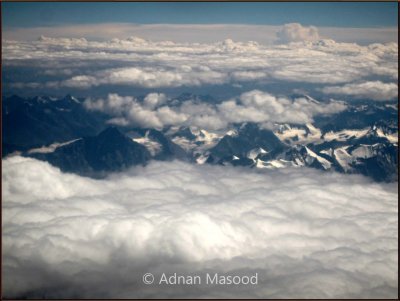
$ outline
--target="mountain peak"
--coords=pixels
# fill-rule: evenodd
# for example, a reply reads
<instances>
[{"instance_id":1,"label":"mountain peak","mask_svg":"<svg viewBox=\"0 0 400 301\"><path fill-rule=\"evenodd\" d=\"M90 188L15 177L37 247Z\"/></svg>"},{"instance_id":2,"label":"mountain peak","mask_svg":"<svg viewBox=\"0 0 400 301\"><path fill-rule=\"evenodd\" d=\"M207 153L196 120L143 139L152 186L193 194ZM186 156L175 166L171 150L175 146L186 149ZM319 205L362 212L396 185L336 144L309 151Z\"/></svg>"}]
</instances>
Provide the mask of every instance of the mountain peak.
<instances>
[{"instance_id":1,"label":"mountain peak","mask_svg":"<svg viewBox=\"0 0 400 301\"><path fill-rule=\"evenodd\" d=\"M68 93L65 97L65 100L77 103L80 103L80 101L76 98L73 96L69 94Z\"/></svg>"},{"instance_id":2,"label":"mountain peak","mask_svg":"<svg viewBox=\"0 0 400 301\"><path fill-rule=\"evenodd\" d=\"M98 137L119 137L125 137L124 134L123 134L119 131L117 127L113 126L109 126L98 134Z\"/></svg>"}]
</instances>

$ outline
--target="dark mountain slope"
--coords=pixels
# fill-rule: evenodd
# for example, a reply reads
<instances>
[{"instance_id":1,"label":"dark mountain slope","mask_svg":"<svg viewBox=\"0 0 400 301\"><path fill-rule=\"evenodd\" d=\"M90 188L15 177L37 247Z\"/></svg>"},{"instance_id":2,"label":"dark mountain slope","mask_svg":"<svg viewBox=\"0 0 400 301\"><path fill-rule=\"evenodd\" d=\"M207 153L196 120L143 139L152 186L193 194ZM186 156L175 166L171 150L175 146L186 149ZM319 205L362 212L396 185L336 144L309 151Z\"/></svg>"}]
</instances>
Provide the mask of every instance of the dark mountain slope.
<instances>
[{"instance_id":1,"label":"dark mountain slope","mask_svg":"<svg viewBox=\"0 0 400 301\"><path fill-rule=\"evenodd\" d=\"M103 173L113 171L119 171L134 165L144 165L150 159L150 155L145 147L131 140L114 127L109 127L98 135L93 137L85 137L69 144L57 148L54 152L48 153L36 153L28 155L38 159L45 160L58 167L63 171L78 173L82 175L99 176Z\"/></svg>"},{"instance_id":2,"label":"dark mountain slope","mask_svg":"<svg viewBox=\"0 0 400 301\"><path fill-rule=\"evenodd\" d=\"M2 107L2 112L3 156L17 150L24 151L28 149L50 144L56 142L62 142L67 141L81 137L94 135L104 128L104 117L99 114L87 111L79 100L69 95L61 99L54 99L47 97L37 97L29 99L24 99L17 96L12 96L3 100Z\"/></svg>"}]
</instances>

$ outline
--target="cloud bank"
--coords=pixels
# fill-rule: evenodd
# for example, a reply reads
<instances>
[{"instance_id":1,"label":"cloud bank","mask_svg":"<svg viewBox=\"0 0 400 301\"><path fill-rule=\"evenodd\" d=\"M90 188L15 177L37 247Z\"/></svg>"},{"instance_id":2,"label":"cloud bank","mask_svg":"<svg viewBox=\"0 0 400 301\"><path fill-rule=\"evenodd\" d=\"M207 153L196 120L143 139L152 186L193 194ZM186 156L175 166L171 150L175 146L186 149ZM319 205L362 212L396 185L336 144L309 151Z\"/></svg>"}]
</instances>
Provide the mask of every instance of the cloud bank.
<instances>
[{"instance_id":1,"label":"cloud bank","mask_svg":"<svg viewBox=\"0 0 400 301\"><path fill-rule=\"evenodd\" d=\"M20 41L4 40L2 48L4 68L32 68L32 75L25 82L19 77L13 77L13 72L9 72L10 76L6 84L15 89L45 89L56 92L59 88L87 90L105 86L112 92L122 87L132 87L148 89L162 88L195 87L210 85L226 85L239 86L249 84L260 86L273 83L298 83L318 85L340 85L378 80L392 85L398 78L398 43L376 44L362 46L352 43L341 43L328 39L321 39L317 29L313 27L305 27L295 23L286 25L278 34L279 41L286 44L266 45L253 41L235 41L229 38L219 42L199 43L187 43L168 41L156 41L135 37L122 39L116 38L106 41L91 41L84 38L58 38L42 37L36 41Z\"/></svg>"},{"instance_id":2,"label":"cloud bank","mask_svg":"<svg viewBox=\"0 0 400 301\"><path fill-rule=\"evenodd\" d=\"M285 97L280 97L258 90L253 90L242 94L238 97L216 104L199 103L193 100L185 101L178 105L164 105L166 98L165 94L151 93L147 95L142 103L132 96L125 97L110 93L106 99L86 99L84 105L89 110L104 112L114 117L108 122L122 126L131 125L147 128L160 128L173 125L195 126L206 129L212 130L225 129L230 125L234 123L253 122L269 128L275 123L287 123L304 124L312 122L315 115L329 115L343 111L347 107L343 102L333 101L326 103L320 103L311 98L302 97L291 100Z\"/></svg>"},{"instance_id":3,"label":"cloud bank","mask_svg":"<svg viewBox=\"0 0 400 301\"><path fill-rule=\"evenodd\" d=\"M373 99L371 100L384 101L394 99L398 96L398 85L395 83L386 83L379 81L370 81L366 82L347 84L343 86L335 86L325 87L321 90L325 93L330 94L344 95L355 96L356 98Z\"/></svg>"},{"instance_id":4,"label":"cloud bank","mask_svg":"<svg viewBox=\"0 0 400 301\"><path fill-rule=\"evenodd\" d=\"M398 259L398 193L396 185L372 183L362 177L300 169L285 169L266 172L245 170L214 166L198 166L177 162L157 162L100 180L95 180L61 172L47 163L28 158L13 157L3 160L3 293L5 297L52 298L233 298L396 298L398 291L397 267ZM163 273L198 274L213 272L242 275L258 273L259 284L255 286L170 286L142 284L142 275L150 271L157 278Z\"/></svg>"}]
</instances>

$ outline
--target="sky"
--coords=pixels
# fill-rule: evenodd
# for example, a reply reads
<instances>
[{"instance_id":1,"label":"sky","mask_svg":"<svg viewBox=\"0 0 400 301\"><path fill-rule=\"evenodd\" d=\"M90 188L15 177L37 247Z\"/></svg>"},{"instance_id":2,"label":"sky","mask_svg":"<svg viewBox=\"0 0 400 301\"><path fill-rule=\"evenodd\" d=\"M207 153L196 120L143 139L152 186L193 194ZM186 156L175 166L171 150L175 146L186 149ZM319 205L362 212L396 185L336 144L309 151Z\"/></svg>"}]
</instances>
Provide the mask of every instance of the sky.
<instances>
[{"instance_id":1,"label":"sky","mask_svg":"<svg viewBox=\"0 0 400 301\"><path fill-rule=\"evenodd\" d=\"M181 24L246 24L281 25L288 23L296 22L306 25L337 27L378 27L397 26L397 3L255 3L156 3L47 3L7 3L2 3L3 23L4 28L15 27L50 26L73 24L115 23L134 23L143 24L158 23Z\"/></svg>"},{"instance_id":2,"label":"sky","mask_svg":"<svg viewBox=\"0 0 400 301\"><path fill-rule=\"evenodd\" d=\"M318 27L322 36L345 42L353 41L363 44L378 42L397 41L397 3L386 2L382 3L279 3L260 2L240 3L171 2L159 3L128 2L100 3L78 2L68 3L64 2L54 3L49 2L21 3L2 2L2 12L3 38L15 40L34 40L43 35L51 37L83 37L95 40L105 40L115 38L126 38L133 35L154 40L166 39L178 42L214 42L228 37L237 40L251 39L263 43L272 43L276 32L282 25L293 23Z\"/></svg>"}]
</instances>

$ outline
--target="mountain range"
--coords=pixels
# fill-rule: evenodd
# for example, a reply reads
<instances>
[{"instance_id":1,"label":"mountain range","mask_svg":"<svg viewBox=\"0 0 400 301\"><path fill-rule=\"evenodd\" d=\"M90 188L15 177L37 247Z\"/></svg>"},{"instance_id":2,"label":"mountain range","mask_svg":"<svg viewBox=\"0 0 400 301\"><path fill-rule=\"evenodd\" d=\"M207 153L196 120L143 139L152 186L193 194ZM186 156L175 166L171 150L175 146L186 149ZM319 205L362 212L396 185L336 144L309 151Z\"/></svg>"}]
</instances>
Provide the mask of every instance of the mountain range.
<instances>
[{"instance_id":1,"label":"mountain range","mask_svg":"<svg viewBox=\"0 0 400 301\"><path fill-rule=\"evenodd\" d=\"M398 105L391 103L361 102L349 105L345 111L328 116L319 116L311 123L303 125L295 124L275 124L270 128L262 128L256 123L233 124L231 128L221 131L208 131L202 128L186 126L172 126L161 129L110 126L107 122L109 115L86 110L81 99L68 95L62 98L43 96L24 98L15 95L3 99L2 106L3 125L2 130L2 156L22 155L46 161L66 172L72 172L91 177L101 177L110 172L120 171L134 165L145 165L151 160L183 160L197 164L211 164L241 166L252 168L270 169L290 167L309 167L331 172L362 174L376 181L398 181ZM173 100L178 103L188 100L211 102L216 101L210 96L199 96L186 93Z\"/></svg>"}]
</instances>

